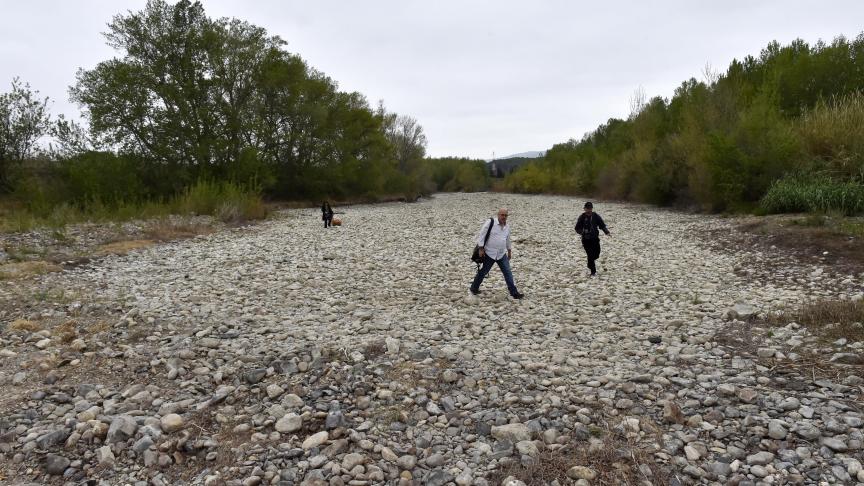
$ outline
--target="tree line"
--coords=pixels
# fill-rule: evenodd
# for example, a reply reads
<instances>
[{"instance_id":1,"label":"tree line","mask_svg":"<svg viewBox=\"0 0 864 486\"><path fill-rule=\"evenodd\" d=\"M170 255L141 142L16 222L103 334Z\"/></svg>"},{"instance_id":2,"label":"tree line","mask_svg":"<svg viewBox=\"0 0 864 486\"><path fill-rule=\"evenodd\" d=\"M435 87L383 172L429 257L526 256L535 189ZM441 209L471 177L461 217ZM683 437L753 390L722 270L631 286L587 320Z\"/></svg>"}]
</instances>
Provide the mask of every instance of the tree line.
<instances>
[{"instance_id":1,"label":"tree line","mask_svg":"<svg viewBox=\"0 0 864 486\"><path fill-rule=\"evenodd\" d=\"M732 61L725 72L713 72L706 67L704 82L692 78L679 85L671 99L656 97L647 100L639 91L631 101L632 111L627 119L611 119L583 137L555 145L545 157L514 172L504 181L508 189L515 192L585 194L658 204L690 206L710 211L772 211L830 210L853 214L864 210L864 33L852 40L840 36L830 43L821 42L811 45L799 39L785 46L773 41L756 56Z\"/></svg>"},{"instance_id":2,"label":"tree line","mask_svg":"<svg viewBox=\"0 0 864 486\"><path fill-rule=\"evenodd\" d=\"M480 190L488 187L488 176L477 171L478 160L426 159L427 140L421 125L412 117L389 112L381 101L373 108L361 93L340 91L336 82L285 48L286 42L263 28L238 19L207 17L201 2L150 0L141 11L117 15L108 26L106 41L119 54L89 69L80 69L69 94L83 110L84 125L49 113L47 100L16 78L9 93L0 94L0 194L27 206L51 208L59 204L112 205L172 198L198 184L208 188L228 185L276 199L303 200L372 200L395 197L410 199L437 190Z\"/></svg>"}]
</instances>

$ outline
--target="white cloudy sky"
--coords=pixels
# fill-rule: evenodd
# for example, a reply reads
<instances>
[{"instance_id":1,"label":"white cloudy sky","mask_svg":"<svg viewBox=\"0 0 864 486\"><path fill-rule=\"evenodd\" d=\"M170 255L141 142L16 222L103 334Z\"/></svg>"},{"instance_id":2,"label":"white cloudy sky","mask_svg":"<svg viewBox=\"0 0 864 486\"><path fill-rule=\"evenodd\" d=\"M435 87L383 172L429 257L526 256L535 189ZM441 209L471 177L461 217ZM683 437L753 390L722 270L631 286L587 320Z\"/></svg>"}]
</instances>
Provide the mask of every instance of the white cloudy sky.
<instances>
[{"instance_id":1,"label":"white cloudy sky","mask_svg":"<svg viewBox=\"0 0 864 486\"><path fill-rule=\"evenodd\" d=\"M415 1L203 0L208 15L236 17L255 23L284 38L290 49L339 82L341 89L362 92L373 105L381 98L390 110L416 117L427 132L430 156L460 155L481 158L549 148L556 143L581 136L609 118L627 116L631 96L640 85L648 95L670 96L682 80L700 76L707 63L722 71L733 58L757 54L771 39L786 43L798 37L810 42L842 35L855 38L864 28L864 2L859 0L813 1L784 0L664 1L585 1L437 0ZM88 68L114 55L100 34L114 14L144 7L144 0L0 0L0 92L6 91L15 75L53 99L53 113L78 114L78 107L68 102L67 90L78 67Z\"/></svg>"}]
</instances>

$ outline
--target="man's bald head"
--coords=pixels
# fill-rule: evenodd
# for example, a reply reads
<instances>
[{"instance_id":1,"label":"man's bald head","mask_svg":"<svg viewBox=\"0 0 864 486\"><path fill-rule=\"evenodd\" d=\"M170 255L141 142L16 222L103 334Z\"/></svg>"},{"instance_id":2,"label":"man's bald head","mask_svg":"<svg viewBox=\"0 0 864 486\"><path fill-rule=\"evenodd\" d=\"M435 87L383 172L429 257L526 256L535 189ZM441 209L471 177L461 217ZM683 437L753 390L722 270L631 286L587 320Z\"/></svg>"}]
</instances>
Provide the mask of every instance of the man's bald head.
<instances>
[{"instance_id":1,"label":"man's bald head","mask_svg":"<svg viewBox=\"0 0 864 486\"><path fill-rule=\"evenodd\" d=\"M503 225L506 224L507 219L508 215L508 209L503 207L498 210L498 216L499 224Z\"/></svg>"}]
</instances>

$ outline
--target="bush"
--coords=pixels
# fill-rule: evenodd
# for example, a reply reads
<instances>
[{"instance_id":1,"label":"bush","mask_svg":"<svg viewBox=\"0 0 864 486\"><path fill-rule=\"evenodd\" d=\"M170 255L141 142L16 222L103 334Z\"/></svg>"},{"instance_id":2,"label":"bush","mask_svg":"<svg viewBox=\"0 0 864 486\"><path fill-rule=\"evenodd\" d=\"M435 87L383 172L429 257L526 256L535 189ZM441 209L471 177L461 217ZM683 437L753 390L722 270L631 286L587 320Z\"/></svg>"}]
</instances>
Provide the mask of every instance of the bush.
<instances>
[{"instance_id":1,"label":"bush","mask_svg":"<svg viewBox=\"0 0 864 486\"><path fill-rule=\"evenodd\" d=\"M119 156L105 152L86 152L63 163L62 169L66 174L66 179L72 200L80 204L97 201L106 204L118 204L124 201L140 201L146 196L146 189L139 176L139 164L127 157Z\"/></svg>"},{"instance_id":2,"label":"bush","mask_svg":"<svg viewBox=\"0 0 864 486\"><path fill-rule=\"evenodd\" d=\"M834 211L847 215L854 215L864 212L864 185L853 182L839 182L826 177L813 177L797 176L780 179L773 184L760 202L761 209L769 213L809 212L813 211L826 212Z\"/></svg>"}]
</instances>

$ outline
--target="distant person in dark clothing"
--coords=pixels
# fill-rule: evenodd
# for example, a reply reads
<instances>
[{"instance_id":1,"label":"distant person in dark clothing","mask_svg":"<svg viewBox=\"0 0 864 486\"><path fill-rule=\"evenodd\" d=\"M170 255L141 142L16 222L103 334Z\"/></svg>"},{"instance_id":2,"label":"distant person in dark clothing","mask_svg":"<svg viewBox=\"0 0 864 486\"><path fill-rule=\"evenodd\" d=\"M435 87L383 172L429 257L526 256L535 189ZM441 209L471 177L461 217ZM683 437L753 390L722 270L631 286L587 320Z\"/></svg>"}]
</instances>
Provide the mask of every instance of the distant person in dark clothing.
<instances>
[{"instance_id":1,"label":"distant person in dark clothing","mask_svg":"<svg viewBox=\"0 0 864 486\"><path fill-rule=\"evenodd\" d=\"M322 205L321 209L322 213L322 218L324 222L324 227L326 228L330 227L333 218L334 212L331 207L329 203L325 201Z\"/></svg>"},{"instance_id":2,"label":"distant person in dark clothing","mask_svg":"<svg viewBox=\"0 0 864 486\"><path fill-rule=\"evenodd\" d=\"M595 261L599 258L601 249L600 247L599 232L601 229L607 236L611 236L602 218L599 214L593 212L593 204L587 201L584 205L584 212L578 218L575 226L575 230L581 237L582 243L587 255L587 266L590 271L590 277L596 276L596 268Z\"/></svg>"}]
</instances>

